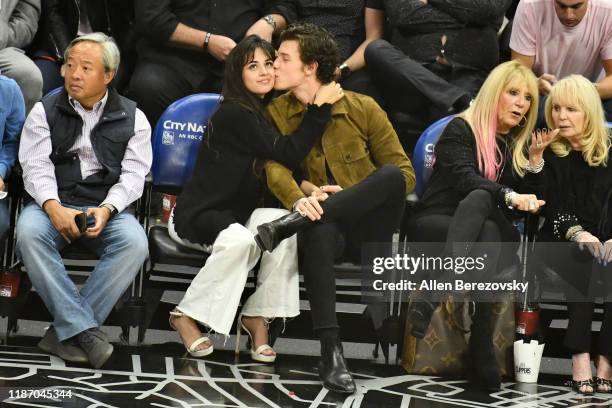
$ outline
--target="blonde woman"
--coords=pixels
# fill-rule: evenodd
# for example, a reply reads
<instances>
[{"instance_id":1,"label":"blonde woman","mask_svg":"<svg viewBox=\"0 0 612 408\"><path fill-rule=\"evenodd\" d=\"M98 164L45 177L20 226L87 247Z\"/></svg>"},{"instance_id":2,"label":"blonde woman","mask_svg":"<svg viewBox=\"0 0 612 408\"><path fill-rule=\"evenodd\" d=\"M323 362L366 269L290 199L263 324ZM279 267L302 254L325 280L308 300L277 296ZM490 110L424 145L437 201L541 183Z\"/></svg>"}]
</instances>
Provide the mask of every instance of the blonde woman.
<instances>
[{"instance_id":1,"label":"blonde woman","mask_svg":"<svg viewBox=\"0 0 612 408\"><path fill-rule=\"evenodd\" d=\"M543 150L554 137L553 133L531 133L537 116L538 91L536 79L531 71L514 60L497 66L489 75L471 106L449 122L435 147L435 162L429 186L418 206L409 231L411 240L422 242L444 242L444 256L460 257L473 256L476 243L518 242L519 236L510 219L508 208L524 211L536 212L545 202L538 199L544 188L541 172L543 167ZM489 390L499 389L501 378L493 354L491 316L491 303L476 303L469 346L471 369L470 380ZM430 292L421 294L419 300L411 302L408 319L412 322L412 335L423 338L437 303L433 302ZM511 260L501 258L501 245L488 245L487 250L487 267L489 271L501 270L503 265ZM469 243L460 246L455 243Z\"/></svg>"},{"instance_id":2,"label":"blonde woman","mask_svg":"<svg viewBox=\"0 0 612 408\"><path fill-rule=\"evenodd\" d=\"M595 350L591 346L591 328L593 309L593 292L589 293L589 285L610 290L600 284L592 285L603 276L605 282L612 270L609 265L612 261L612 221L610 217L610 210L612 191L612 170L609 165L610 138L604 123L604 115L598 92L591 82L579 75L570 75L554 85L545 105L546 120L549 127L559 129L560 140L555 141L545 153L547 181L547 198L546 220L540 241L574 242L578 244L571 250L539 254L543 261L552 267L572 288L585 295L568 299L569 324L564 340L564 345L571 350L573 365L571 387L580 393L611 392L612 368L609 361L612 351L612 308L609 302L604 303L604 313L599 338L594 342ZM597 368L596 377L592 380L590 361L592 357Z\"/></svg>"}]
</instances>

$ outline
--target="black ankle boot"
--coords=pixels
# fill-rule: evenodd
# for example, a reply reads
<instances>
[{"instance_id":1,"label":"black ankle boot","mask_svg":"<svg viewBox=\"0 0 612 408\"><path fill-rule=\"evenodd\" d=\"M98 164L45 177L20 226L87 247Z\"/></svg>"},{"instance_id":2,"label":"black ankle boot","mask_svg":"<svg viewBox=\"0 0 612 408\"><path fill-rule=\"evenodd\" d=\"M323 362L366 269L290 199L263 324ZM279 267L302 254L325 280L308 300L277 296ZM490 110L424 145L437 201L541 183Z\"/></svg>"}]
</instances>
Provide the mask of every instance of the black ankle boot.
<instances>
[{"instance_id":1,"label":"black ankle boot","mask_svg":"<svg viewBox=\"0 0 612 408\"><path fill-rule=\"evenodd\" d=\"M340 342L337 338L333 339L327 339L323 338L321 341L321 359L319 363L319 375L325 387L330 390L335 392L353 394L356 390L356 385L347 367L343 354L342 346Z\"/></svg>"},{"instance_id":2,"label":"black ankle boot","mask_svg":"<svg viewBox=\"0 0 612 408\"><path fill-rule=\"evenodd\" d=\"M434 302L423 299L418 300L410 303L408 310L407 318L411 325L411 334L415 337L421 339L424 337L431 321L433 313L440 303Z\"/></svg>"},{"instance_id":3,"label":"black ankle boot","mask_svg":"<svg viewBox=\"0 0 612 408\"><path fill-rule=\"evenodd\" d=\"M292 213L270 222L257 226L258 233L255 237L255 241L261 250L272 252L281 241L291 236L301 229L313 222L308 217L304 217L296 212L292 212Z\"/></svg>"},{"instance_id":4,"label":"black ankle boot","mask_svg":"<svg viewBox=\"0 0 612 408\"><path fill-rule=\"evenodd\" d=\"M468 348L469 353L468 378L471 384L490 392L499 391L501 386L501 377L494 349L493 341L492 318L492 303L483 303L476 303L476 308L474 316Z\"/></svg>"}]
</instances>

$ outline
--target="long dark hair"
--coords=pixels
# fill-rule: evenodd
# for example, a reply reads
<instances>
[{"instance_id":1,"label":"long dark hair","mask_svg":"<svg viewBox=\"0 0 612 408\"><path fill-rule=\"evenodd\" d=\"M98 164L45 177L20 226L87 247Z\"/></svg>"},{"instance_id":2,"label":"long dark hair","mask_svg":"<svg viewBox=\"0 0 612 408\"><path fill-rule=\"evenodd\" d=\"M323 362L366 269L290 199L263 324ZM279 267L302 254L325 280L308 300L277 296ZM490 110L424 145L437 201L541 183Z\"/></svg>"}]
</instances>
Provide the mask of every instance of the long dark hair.
<instances>
[{"instance_id":1,"label":"long dark hair","mask_svg":"<svg viewBox=\"0 0 612 408\"><path fill-rule=\"evenodd\" d=\"M275 48L268 42L255 35L249 35L239 42L230 53L225 63L224 82L222 93L225 101L231 101L239 103L247 109L258 114L263 118L264 112L264 107L260 98L248 90L245 85L242 76L244 66L248 64L253 60L256 49L261 49L268 58L274 60L275 56Z\"/></svg>"}]
</instances>

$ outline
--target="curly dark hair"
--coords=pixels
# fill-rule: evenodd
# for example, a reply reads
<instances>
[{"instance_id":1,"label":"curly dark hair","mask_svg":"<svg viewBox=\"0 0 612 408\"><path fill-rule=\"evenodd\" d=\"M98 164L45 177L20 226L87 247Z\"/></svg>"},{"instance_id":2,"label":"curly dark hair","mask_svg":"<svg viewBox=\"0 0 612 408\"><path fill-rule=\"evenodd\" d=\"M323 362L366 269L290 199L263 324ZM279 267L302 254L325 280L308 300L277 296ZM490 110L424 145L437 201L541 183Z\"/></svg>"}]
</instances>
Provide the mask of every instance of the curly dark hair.
<instances>
[{"instance_id":1,"label":"curly dark hair","mask_svg":"<svg viewBox=\"0 0 612 408\"><path fill-rule=\"evenodd\" d=\"M308 23L300 23L290 25L281 33L279 41L281 42L291 40L297 41L300 52L300 58L303 63L308 64L315 62L318 63L317 78L321 83L326 84L334 80L334 73L338 65L339 57L338 46L332 34L325 29L316 25Z\"/></svg>"}]
</instances>

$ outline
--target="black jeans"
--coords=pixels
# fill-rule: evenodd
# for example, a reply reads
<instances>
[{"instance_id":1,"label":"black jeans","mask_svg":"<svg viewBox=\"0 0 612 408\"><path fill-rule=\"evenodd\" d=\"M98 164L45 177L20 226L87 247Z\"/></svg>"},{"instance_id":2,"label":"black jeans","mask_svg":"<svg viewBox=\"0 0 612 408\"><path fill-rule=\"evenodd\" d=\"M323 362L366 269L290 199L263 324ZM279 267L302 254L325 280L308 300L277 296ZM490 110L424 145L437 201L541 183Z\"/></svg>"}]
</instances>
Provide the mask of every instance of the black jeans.
<instances>
[{"instance_id":1,"label":"black jeans","mask_svg":"<svg viewBox=\"0 0 612 408\"><path fill-rule=\"evenodd\" d=\"M612 287L610 279L612 272L612 264L605 267L596 262L587 249L580 250L578 244L567 242L567 248L560 248L560 244L550 246L544 242L536 246L536 259L541 263L551 268L562 280L567 303L569 321L563 344L573 353L592 352L590 353L612 356L612 314L611 291ZM602 326L594 342L592 339L591 330L595 305L593 300L599 296L604 297ZM541 269L538 263L537 268Z\"/></svg>"},{"instance_id":2,"label":"black jeans","mask_svg":"<svg viewBox=\"0 0 612 408\"><path fill-rule=\"evenodd\" d=\"M477 274L473 274L468 278L473 281L486 277L491 278L498 271L516 262L516 251L520 237L518 232L497 206L492 196L488 191L478 189L469 193L459 204L453 215L437 214L418 216L409 222L408 233L408 240L415 242L436 242L440 244L438 249L428 247L437 253L427 255L434 256L450 256L456 259L460 257L474 256L487 252L486 268ZM430 278L438 278L444 271L435 271ZM507 248L502 248L502 242L515 243Z\"/></svg>"},{"instance_id":3,"label":"black jeans","mask_svg":"<svg viewBox=\"0 0 612 408\"><path fill-rule=\"evenodd\" d=\"M138 61L130 81L127 92L127 96L138 103L138 107L144 112L153 129L160 116L169 105L182 97L199 92L221 92L222 78L209 69L203 63L201 71L197 74L189 71L184 71L177 67L172 67L159 62L148 59Z\"/></svg>"},{"instance_id":4,"label":"black jeans","mask_svg":"<svg viewBox=\"0 0 612 408\"><path fill-rule=\"evenodd\" d=\"M486 78L487 73L470 67L457 64L447 66L433 62L426 64L413 60L398 48L384 40L376 40L367 47L365 53L366 65L374 81L382 90L384 99L388 107L395 111L399 111L413 114L426 118L433 116L441 116L461 98L469 97L473 98Z\"/></svg>"},{"instance_id":5,"label":"black jeans","mask_svg":"<svg viewBox=\"0 0 612 408\"><path fill-rule=\"evenodd\" d=\"M298 233L298 246L302 259L301 268L310 304L314 330L334 328L338 328L335 305L336 301L335 278L333 266L337 258L346 250L349 259L360 262L360 245L365 242L391 242L393 233L399 225L405 205L405 179L400 169L396 166L386 165L371 174L361 182L329 197L322 205L324 212L322 219Z\"/></svg>"}]
</instances>

